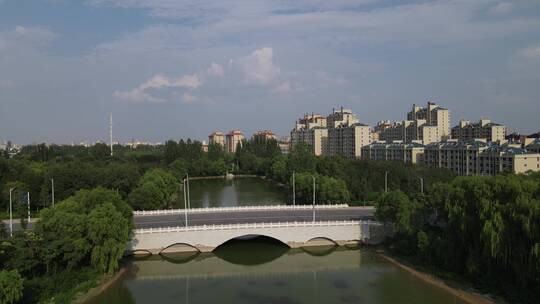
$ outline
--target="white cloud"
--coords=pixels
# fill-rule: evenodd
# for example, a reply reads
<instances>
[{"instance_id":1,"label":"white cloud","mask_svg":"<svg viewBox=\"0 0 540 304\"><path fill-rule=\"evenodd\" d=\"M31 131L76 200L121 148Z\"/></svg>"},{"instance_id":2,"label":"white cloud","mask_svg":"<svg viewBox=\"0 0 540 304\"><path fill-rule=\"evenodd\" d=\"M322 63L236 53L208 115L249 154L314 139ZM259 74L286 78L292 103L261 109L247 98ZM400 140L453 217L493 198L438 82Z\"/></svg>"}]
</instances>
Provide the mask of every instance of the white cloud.
<instances>
[{"instance_id":1,"label":"white cloud","mask_svg":"<svg viewBox=\"0 0 540 304\"><path fill-rule=\"evenodd\" d=\"M0 52L10 50L15 53L36 49L47 45L58 36L55 33L47 29L40 27L27 27L19 25L14 28L15 29L4 31L0 31Z\"/></svg>"},{"instance_id":2,"label":"white cloud","mask_svg":"<svg viewBox=\"0 0 540 304\"><path fill-rule=\"evenodd\" d=\"M502 2L495 5L488 9L488 13L492 15L506 14L507 13L511 12L514 8L514 4L509 2Z\"/></svg>"},{"instance_id":3,"label":"white cloud","mask_svg":"<svg viewBox=\"0 0 540 304\"><path fill-rule=\"evenodd\" d=\"M291 91L291 86L290 82L286 81L286 82L281 83L277 86L275 87L274 91L278 93L287 93Z\"/></svg>"},{"instance_id":4,"label":"white cloud","mask_svg":"<svg viewBox=\"0 0 540 304\"><path fill-rule=\"evenodd\" d=\"M238 65L242 70L244 74L244 79L247 84L267 85L276 81L280 74L280 68L273 64L273 49L269 47L264 47L254 51L253 53L245 57L230 61L230 65Z\"/></svg>"},{"instance_id":5,"label":"white cloud","mask_svg":"<svg viewBox=\"0 0 540 304\"><path fill-rule=\"evenodd\" d=\"M519 52L519 55L524 58L527 59L540 60L540 45L536 46L535 46L524 49Z\"/></svg>"},{"instance_id":6,"label":"white cloud","mask_svg":"<svg viewBox=\"0 0 540 304\"><path fill-rule=\"evenodd\" d=\"M154 76L139 86L129 91L116 91L113 96L119 99L135 102L166 102L168 99L158 98L153 96L147 91L151 89L173 88L177 88L198 89L203 83L197 74L183 76L179 78L170 78L159 74Z\"/></svg>"},{"instance_id":7,"label":"white cloud","mask_svg":"<svg viewBox=\"0 0 540 304\"><path fill-rule=\"evenodd\" d=\"M210 66L206 71L208 75L223 77L225 72L224 71L224 67L214 62L212 62Z\"/></svg>"}]
</instances>

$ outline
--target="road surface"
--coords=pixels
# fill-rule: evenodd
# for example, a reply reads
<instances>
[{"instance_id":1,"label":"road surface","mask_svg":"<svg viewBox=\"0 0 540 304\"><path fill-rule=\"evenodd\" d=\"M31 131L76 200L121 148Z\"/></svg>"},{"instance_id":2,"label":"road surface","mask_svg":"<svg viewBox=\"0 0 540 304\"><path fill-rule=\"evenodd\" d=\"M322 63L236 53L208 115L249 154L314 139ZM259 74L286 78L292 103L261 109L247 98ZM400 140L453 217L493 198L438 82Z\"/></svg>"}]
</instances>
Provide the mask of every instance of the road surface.
<instances>
[{"instance_id":1,"label":"road surface","mask_svg":"<svg viewBox=\"0 0 540 304\"><path fill-rule=\"evenodd\" d=\"M214 212L196 213L188 214L188 225L192 226L197 225L228 224L245 223L278 222L311 221L313 218L313 210L258 210L256 211L240 211ZM359 220L373 219L375 211L374 207L349 207L347 208L325 209L316 209L314 218L318 221ZM185 226L185 214L173 214L171 215L156 215L134 216L134 220L135 228L149 228L168 227ZM13 220L13 230L16 231L20 229L19 219ZM9 220L4 220L5 227L9 234ZM31 229L36 220L33 218L27 227Z\"/></svg>"}]
</instances>

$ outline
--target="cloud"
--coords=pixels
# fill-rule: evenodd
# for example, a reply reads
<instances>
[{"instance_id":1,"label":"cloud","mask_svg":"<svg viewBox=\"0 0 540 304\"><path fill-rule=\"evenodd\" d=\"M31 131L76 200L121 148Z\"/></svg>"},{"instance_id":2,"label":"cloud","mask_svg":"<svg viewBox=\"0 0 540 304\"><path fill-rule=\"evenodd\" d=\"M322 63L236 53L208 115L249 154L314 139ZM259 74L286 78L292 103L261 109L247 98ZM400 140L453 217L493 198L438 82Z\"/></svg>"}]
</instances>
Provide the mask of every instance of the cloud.
<instances>
[{"instance_id":1,"label":"cloud","mask_svg":"<svg viewBox=\"0 0 540 304\"><path fill-rule=\"evenodd\" d=\"M199 100L199 98L189 93L184 93L181 98L182 102L189 104L189 103L193 103Z\"/></svg>"},{"instance_id":2,"label":"cloud","mask_svg":"<svg viewBox=\"0 0 540 304\"><path fill-rule=\"evenodd\" d=\"M28 51L37 49L46 46L57 37L57 34L47 29L40 27L28 27L17 25L12 30L0 31L0 52L9 50L15 53L22 51Z\"/></svg>"},{"instance_id":3,"label":"cloud","mask_svg":"<svg viewBox=\"0 0 540 304\"><path fill-rule=\"evenodd\" d=\"M269 47L264 47L254 51L253 53L245 57L230 61L230 66L238 65L244 73L244 79L247 84L266 85L273 83L279 78L280 72L280 68L273 64L273 49Z\"/></svg>"},{"instance_id":4,"label":"cloud","mask_svg":"<svg viewBox=\"0 0 540 304\"><path fill-rule=\"evenodd\" d=\"M168 99L159 98L152 96L148 91L152 89L173 88L177 88L198 89L203 83L197 74L183 76L179 78L171 78L159 74L154 76L139 86L129 91L117 91L113 94L115 98L128 101L137 102L166 102Z\"/></svg>"},{"instance_id":5,"label":"cloud","mask_svg":"<svg viewBox=\"0 0 540 304\"><path fill-rule=\"evenodd\" d=\"M224 75L224 67L214 62L212 62L210 66L206 71L207 74L210 75L214 76L223 77Z\"/></svg>"},{"instance_id":6,"label":"cloud","mask_svg":"<svg viewBox=\"0 0 540 304\"><path fill-rule=\"evenodd\" d=\"M522 58L536 60L540 60L540 45L536 46L534 46L524 49L519 52L519 54Z\"/></svg>"},{"instance_id":7,"label":"cloud","mask_svg":"<svg viewBox=\"0 0 540 304\"><path fill-rule=\"evenodd\" d=\"M492 15L496 15L505 14L511 12L514 8L514 4L509 2L502 2L495 5L488 9L488 13Z\"/></svg>"}]
</instances>

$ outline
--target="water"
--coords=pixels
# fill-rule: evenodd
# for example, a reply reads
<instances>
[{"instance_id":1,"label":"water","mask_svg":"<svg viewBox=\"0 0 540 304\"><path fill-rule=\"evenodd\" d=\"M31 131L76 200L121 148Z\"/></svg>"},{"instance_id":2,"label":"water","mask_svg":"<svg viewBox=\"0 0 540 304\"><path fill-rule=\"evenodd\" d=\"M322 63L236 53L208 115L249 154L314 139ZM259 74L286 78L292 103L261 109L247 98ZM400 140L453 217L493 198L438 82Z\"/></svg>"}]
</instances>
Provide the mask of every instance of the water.
<instances>
[{"instance_id":1,"label":"water","mask_svg":"<svg viewBox=\"0 0 540 304\"><path fill-rule=\"evenodd\" d=\"M180 254L149 258L144 260L132 260L128 262L129 274L98 298L94 299L93 303L211 303L230 304L247 303L264 304L278 303L285 304L308 303L421 303L430 304L463 303L450 294L424 282L386 261L375 253L365 249L349 249L342 247L333 247L305 249L289 249L284 245L258 239L247 242L230 242L220 247L212 254Z\"/></svg>"},{"instance_id":2,"label":"water","mask_svg":"<svg viewBox=\"0 0 540 304\"><path fill-rule=\"evenodd\" d=\"M257 205L266 205L284 203L286 200L286 194L284 189L273 182L254 177L247 177L243 178L237 178L229 180L221 179L190 180L190 199L192 208L209 207L223 207L234 206ZM183 208L183 196L178 204Z\"/></svg>"}]
</instances>

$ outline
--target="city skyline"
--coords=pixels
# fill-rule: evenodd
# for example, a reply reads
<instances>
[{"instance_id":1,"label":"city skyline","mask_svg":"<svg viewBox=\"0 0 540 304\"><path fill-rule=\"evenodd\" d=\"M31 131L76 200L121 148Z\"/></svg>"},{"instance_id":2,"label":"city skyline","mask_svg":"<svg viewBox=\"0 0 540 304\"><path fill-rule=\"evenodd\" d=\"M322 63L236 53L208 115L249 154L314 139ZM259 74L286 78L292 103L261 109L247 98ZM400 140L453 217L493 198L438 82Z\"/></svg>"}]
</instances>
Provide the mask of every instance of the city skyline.
<instances>
[{"instance_id":1,"label":"city skyline","mask_svg":"<svg viewBox=\"0 0 540 304\"><path fill-rule=\"evenodd\" d=\"M510 1L490 0L468 1L394 1L378 0L338 1L279 1L259 3L238 0L211 2L144 0L98 0L76 1L50 0L0 0L0 139L26 144L36 142L108 141L108 115L113 111L115 118L115 138L121 140L141 139L154 142L188 137L204 140L212 130L240 129L250 135L260 129L270 129L282 136L289 133L293 121L306 112L327 113L334 107L343 106L354 111L362 122L373 126L379 120L399 121L412 103L423 104L431 100L452 110L452 127L462 119L476 121L482 116L507 125L510 133L514 131L526 134L538 132L540 81L540 3L532 0Z\"/></svg>"}]
</instances>

